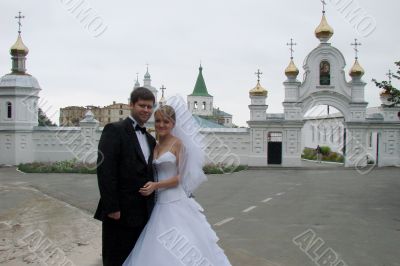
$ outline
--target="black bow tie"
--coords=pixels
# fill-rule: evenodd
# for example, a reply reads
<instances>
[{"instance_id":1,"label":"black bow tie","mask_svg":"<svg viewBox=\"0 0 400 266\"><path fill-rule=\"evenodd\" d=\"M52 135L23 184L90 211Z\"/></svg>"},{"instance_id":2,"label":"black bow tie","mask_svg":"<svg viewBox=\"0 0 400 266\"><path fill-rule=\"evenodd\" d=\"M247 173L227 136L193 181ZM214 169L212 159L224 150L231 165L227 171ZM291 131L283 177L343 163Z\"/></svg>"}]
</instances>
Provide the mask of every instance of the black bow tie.
<instances>
[{"instance_id":1,"label":"black bow tie","mask_svg":"<svg viewBox=\"0 0 400 266\"><path fill-rule=\"evenodd\" d=\"M146 132L146 127L142 127L138 124L136 124L135 129L135 131L141 131L144 135Z\"/></svg>"}]
</instances>

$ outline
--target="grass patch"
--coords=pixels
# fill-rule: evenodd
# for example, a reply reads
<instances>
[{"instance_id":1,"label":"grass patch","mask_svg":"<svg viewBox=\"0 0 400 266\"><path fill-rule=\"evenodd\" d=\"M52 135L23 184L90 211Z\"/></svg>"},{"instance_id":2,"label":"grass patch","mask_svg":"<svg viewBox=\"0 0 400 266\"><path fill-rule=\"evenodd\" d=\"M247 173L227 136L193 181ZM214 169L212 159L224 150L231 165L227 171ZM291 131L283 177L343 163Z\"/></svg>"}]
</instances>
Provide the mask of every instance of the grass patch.
<instances>
[{"instance_id":1,"label":"grass patch","mask_svg":"<svg viewBox=\"0 0 400 266\"><path fill-rule=\"evenodd\" d=\"M91 164L79 162L76 160L66 160L68 161L52 162L39 162L20 164L18 165L18 169L23 172L28 173L69 173L92 174L96 174L96 164Z\"/></svg>"},{"instance_id":2,"label":"grass patch","mask_svg":"<svg viewBox=\"0 0 400 266\"><path fill-rule=\"evenodd\" d=\"M205 174L220 174L237 172L242 171L247 169L249 167L242 165L237 166L235 165L228 165L230 166L219 164L209 164L203 167L203 172L204 170Z\"/></svg>"},{"instance_id":3,"label":"grass patch","mask_svg":"<svg viewBox=\"0 0 400 266\"><path fill-rule=\"evenodd\" d=\"M322 161L333 162L344 163L344 157L340 154L336 152L332 152L330 148L326 146L322 147L321 146L322 160ZM316 149L308 148L304 148L302 156L300 156L304 159L317 161L317 154Z\"/></svg>"},{"instance_id":4,"label":"grass patch","mask_svg":"<svg viewBox=\"0 0 400 266\"><path fill-rule=\"evenodd\" d=\"M80 162L76 160L66 160L68 161L52 162L39 162L20 164L18 165L18 169L23 172L28 173L68 173L91 174L96 174L96 164L87 164ZM203 170L206 174L218 174L231 173L241 171L247 169L247 166L241 165L237 166L233 165L229 166L220 164L209 164L204 167Z\"/></svg>"}]
</instances>

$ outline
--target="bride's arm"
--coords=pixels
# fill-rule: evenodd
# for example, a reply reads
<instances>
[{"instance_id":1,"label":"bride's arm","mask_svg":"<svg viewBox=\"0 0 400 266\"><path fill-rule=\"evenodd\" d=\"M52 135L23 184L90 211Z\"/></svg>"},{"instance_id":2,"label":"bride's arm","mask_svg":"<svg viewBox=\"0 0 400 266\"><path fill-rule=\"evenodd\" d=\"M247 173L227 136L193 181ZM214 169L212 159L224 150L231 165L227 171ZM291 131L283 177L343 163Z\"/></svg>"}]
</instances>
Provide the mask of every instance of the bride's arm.
<instances>
[{"instance_id":1,"label":"bride's arm","mask_svg":"<svg viewBox=\"0 0 400 266\"><path fill-rule=\"evenodd\" d=\"M179 182L179 175L172 177L161 181L155 182L155 189L166 188L174 187L178 186Z\"/></svg>"},{"instance_id":2,"label":"bride's arm","mask_svg":"<svg viewBox=\"0 0 400 266\"><path fill-rule=\"evenodd\" d=\"M161 181L155 182L149 182L144 185L139 191L143 196L147 196L152 194L155 190L163 188L168 188L175 187L179 185L180 177L181 176L177 175L170 178ZM181 142L177 141L174 146L173 152L175 156L177 159L177 166L179 162L178 163L181 147Z\"/></svg>"}]
</instances>

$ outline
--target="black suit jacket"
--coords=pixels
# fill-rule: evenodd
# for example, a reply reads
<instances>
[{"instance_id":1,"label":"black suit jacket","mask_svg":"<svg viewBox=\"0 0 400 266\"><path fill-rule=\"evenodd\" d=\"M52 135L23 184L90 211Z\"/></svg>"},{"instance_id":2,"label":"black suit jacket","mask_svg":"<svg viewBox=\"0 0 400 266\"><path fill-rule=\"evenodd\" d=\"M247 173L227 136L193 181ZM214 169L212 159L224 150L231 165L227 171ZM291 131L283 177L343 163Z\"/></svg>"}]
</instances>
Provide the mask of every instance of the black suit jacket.
<instances>
[{"instance_id":1,"label":"black suit jacket","mask_svg":"<svg viewBox=\"0 0 400 266\"><path fill-rule=\"evenodd\" d=\"M148 162L145 161L142 151L133 126L133 121L129 118L124 119L126 120L108 124L104 128L100 140L98 148L97 173L98 182L100 193L100 200L94 218L103 221L106 219L108 214L119 211L121 212L121 223L130 227L143 226L147 221L154 205L154 193L148 197L143 196L138 192L141 187L149 181L154 181L152 162L154 149L156 142L154 138L147 132L146 135L150 150L150 154Z\"/></svg>"}]
</instances>

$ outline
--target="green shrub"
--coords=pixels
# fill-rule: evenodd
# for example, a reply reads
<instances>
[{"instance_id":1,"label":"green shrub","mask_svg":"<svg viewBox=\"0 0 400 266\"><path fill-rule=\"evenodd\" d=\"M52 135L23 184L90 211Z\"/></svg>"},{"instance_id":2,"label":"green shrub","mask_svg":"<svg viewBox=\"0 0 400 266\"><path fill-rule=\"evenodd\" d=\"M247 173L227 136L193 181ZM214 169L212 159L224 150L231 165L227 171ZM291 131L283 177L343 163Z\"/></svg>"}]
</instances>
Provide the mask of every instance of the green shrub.
<instances>
[{"instance_id":1,"label":"green shrub","mask_svg":"<svg viewBox=\"0 0 400 266\"><path fill-rule=\"evenodd\" d=\"M322 159L323 161L338 162L342 163L344 162L344 158L341 154L334 152L331 151L330 147L326 146L321 146ZM304 159L313 160L317 160L317 156L316 149L310 148L304 148L303 153L301 157Z\"/></svg>"},{"instance_id":2,"label":"green shrub","mask_svg":"<svg viewBox=\"0 0 400 266\"><path fill-rule=\"evenodd\" d=\"M229 166L221 164L208 164L203 167L203 172L204 170L205 174L218 174L231 173L241 171L247 169L247 166L241 165L229 165Z\"/></svg>"},{"instance_id":3,"label":"green shrub","mask_svg":"<svg viewBox=\"0 0 400 266\"><path fill-rule=\"evenodd\" d=\"M316 150L311 148L304 148L302 156L302 158L310 160L316 160L317 157Z\"/></svg>"},{"instance_id":4,"label":"green shrub","mask_svg":"<svg viewBox=\"0 0 400 266\"><path fill-rule=\"evenodd\" d=\"M337 158L336 162L343 163L344 163L344 157L343 156L339 154L339 156Z\"/></svg>"},{"instance_id":5,"label":"green shrub","mask_svg":"<svg viewBox=\"0 0 400 266\"><path fill-rule=\"evenodd\" d=\"M331 152L331 148L328 146L321 146L320 149L321 147L321 151L322 155L329 155Z\"/></svg>"},{"instance_id":6,"label":"green shrub","mask_svg":"<svg viewBox=\"0 0 400 266\"><path fill-rule=\"evenodd\" d=\"M86 164L82 162L79 162L75 159L71 160L56 162L50 163L52 162L42 163L37 162L22 164L18 164L18 169L23 172L30 173L75 173L96 174L96 164Z\"/></svg>"},{"instance_id":7,"label":"green shrub","mask_svg":"<svg viewBox=\"0 0 400 266\"><path fill-rule=\"evenodd\" d=\"M22 164L18 164L18 169L23 172L30 173L69 173L92 174L96 174L96 164L86 164L75 159L74 160L70 160L51 163L52 162L42 163L37 162ZM247 166L241 165L238 166L234 165L212 164L208 164L203 169L206 174L219 174L236 172L241 171L247 169Z\"/></svg>"}]
</instances>

